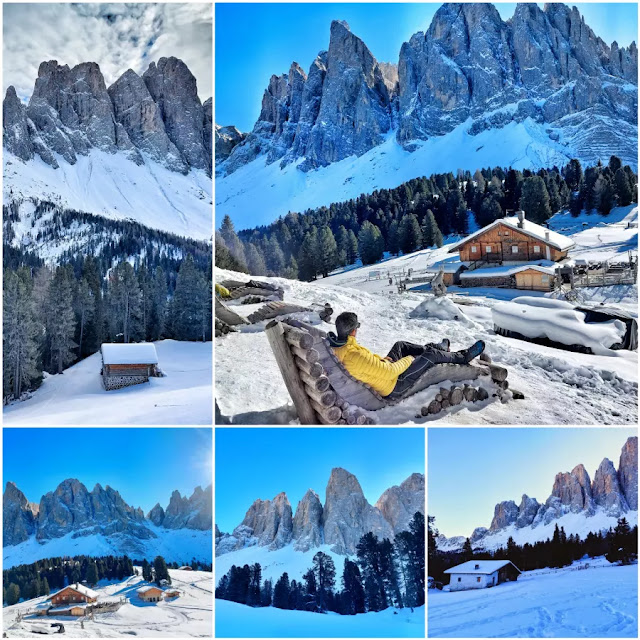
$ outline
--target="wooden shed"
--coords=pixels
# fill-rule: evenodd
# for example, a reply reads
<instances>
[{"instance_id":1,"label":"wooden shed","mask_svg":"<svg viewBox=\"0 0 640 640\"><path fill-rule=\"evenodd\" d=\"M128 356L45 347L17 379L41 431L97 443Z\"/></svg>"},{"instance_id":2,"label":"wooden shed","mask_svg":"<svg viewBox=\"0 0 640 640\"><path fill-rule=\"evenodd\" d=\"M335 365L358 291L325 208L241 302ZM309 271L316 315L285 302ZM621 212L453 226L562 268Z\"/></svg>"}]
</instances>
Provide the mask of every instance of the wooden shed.
<instances>
[{"instance_id":1,"label":"wooden shed","mask_svg":"<svg viewBox=\"0 0 640 640\"><path fill-rule=\"evenodd\" d=\"M460 261L474 263L495 263L546 260L556 262L566 257L569 251L575 244L571 239L547 228L527 220L523 211L519 211L516 216L498 219L489 225L469 235L452 247L448 253L458 252Z\"/></svg>"},{"instance_id":2,"label":"wooden shed","mask_svg":"<svg viewBox=\"0 0 640 640\"><path fill-rule=\"evenodd\" d=\"M102 373L103 383L106 390L113 390L141 383L148 382L150 377L159 376L157 352L154 343L108 344L101 344L102 364Z\"/></svg>"},{"instance_id":3,"label":"wooden shed","mask_svg":"<svg viewBox=\"0 0 640 640\"><path fill-rule=\"evenodd\" d=\"M514 275L517 289L521 289L541 291L551 291L554 289L555 277L555 270L547 267L541 267L534 265L529 265L514 271Z\"/></svg>"},{"instance_id":4,"label":"wooden shed","mask_svg":"<svg viewBox=\"0 0 640 640\"><path fill-rule=\"evenodd\" d=\"M137 590L138 597L145 602L159 602L163 599L164 595L164 591L160 588L152 585L148 585Z\"/></svg>"},{"instance_id":5,"label":"wooden shed","mask_svg":"<svg viewBox=\"0 0 640 640\"><path fill-rule=\"evenodd\" d=\"M457 260L443 260L427 267L426 269L426 273L437 275L441 270L443 273L443 282L445 286L451 286L460 284L460 276L468 267L467 265Z\"/></svg>"}]
</instances>

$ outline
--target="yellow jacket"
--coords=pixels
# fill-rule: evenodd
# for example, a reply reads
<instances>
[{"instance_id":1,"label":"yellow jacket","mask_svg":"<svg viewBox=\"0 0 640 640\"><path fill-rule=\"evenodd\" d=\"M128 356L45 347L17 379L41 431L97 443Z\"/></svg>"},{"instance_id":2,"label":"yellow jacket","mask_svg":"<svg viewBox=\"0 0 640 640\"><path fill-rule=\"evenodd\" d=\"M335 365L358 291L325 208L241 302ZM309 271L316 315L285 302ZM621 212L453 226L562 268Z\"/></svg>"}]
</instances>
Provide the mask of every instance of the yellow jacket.
<instances>
[{"instance_id":1,"label":"yellow jacket","mask_svg":"<svg viewBox=\"0 0 640 640\"><path fill-rule=\"evenodd\" d=\"M223 298L227 298L230 297L230 291L225 287L220 284L216 283L215 286L215 290L216 294Z\"/></svg>"},{"instance_id":2,"label":"yellow jacket","mask_svg":"<svg viewBox=\"0 0 640 640\"><path fill-rule=\"evenodd\" d=\"M347 342L344 346L334 347L334 352L341 363L353 377L369 385L382 396L387 396L392 392L400 375L409 368L414 359L412 356L407 356L395 362L388 362L357 343L354 336L348 336Z\"/></svg>"}]
</instances>

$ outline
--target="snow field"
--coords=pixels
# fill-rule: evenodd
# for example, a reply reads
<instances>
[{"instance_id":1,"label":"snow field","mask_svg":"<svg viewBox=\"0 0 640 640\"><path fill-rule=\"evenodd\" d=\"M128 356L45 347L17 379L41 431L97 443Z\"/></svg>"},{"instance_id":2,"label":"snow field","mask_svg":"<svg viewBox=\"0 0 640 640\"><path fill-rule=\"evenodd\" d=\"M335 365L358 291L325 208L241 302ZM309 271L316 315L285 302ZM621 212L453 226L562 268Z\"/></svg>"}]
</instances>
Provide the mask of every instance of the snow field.
<instances>
[{"instance_id":1,"label":"snow field","mask_svg":"<svg viewBox=\"0 0 640 640\"><path fill-rule=\"evenodd\" d=\"M66 616L51 616L26 619L19 623L15 621L19 611L24 613L39 603L46 601L46 596L3 608L3 629L9 637L35 637L29 629L32 624L63 622L66 636L84 638L115 637L213 637L212 609L213 591L212 574L208 572L175 570L169 569L173 585L182 592L178 598L157 603L144 603L137 597L136 590L145 584L140 576L133 576L119 583L100 582L96 588L101 597L110 596L126 596L131 601L114 612L95 615L94 621L83 620L84 630L80 625L80 619Z\"/></svg>"},{"instance_id":2,"label":"snow field","mask_svg":"<svg viewBox=\"0 0 640 640\"><path fill-rule=\"evenodd\" d=\"M638 637L638 565L624 566L605 565L597 561L587 560L591 566L586 570L576 570L578 566L585 566L582 562L560 570L542 570L523 573L516 582L505 583L492 588L457 592L448 592L430 589L427 596L429 637L556 637L563 638L586 637Z\"/></svg>"},{"instance_id":3,"label":"snow field","mask_svg":"<svg viewBox=\"0 0 640 640\"><path fill-rule=\"evenodd\" d=\"M96 353L57 375L46 375L43 383L29 399L4 406L4 425L87 425L98 424L119 425L151 425L166 424L183 425L212 424L212 344L165 340L155 342L160 368L167 376L159 378L150 378L150 382L109 392L105 391L100 378L101 354Z\"/></svg>"},{"instance_id":4,"label":"snow field","mask_svg":"<svg viewBox=\"0 0 640 640\"><path fill-rule=\"evenodd\" d=\"M424 638L425 628L424 607L416 608L413 612L409 609L391 609L352 616L344 616L333 613L321 614L302 611L287 611L271 607L265 608L254 608L228 601L216 600L215 605L216 618L215 623L216 637L260 638L264 637L281 638L289 637L294 638L312 637L333 638L376 638L380 637L403 638Z\"/></svg>"}]
</instances>

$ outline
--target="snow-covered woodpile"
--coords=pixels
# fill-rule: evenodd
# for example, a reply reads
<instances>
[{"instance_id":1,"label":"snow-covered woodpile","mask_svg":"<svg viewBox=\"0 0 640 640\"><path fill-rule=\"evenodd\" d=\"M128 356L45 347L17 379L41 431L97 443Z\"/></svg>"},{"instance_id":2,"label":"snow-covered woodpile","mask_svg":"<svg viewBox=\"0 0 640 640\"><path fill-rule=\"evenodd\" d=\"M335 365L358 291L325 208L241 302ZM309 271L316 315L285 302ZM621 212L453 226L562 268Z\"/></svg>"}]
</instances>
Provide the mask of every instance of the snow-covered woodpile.
<instances>
[{"instance_id":1,"label":"snow-covered woodpile","mask_svg":"<svg viewBox=\"0 0 640 640\"><path fill-rule=\"evenodd\" d=\"M248 320L253 324L268 319L272 319L279 316L292 313L310 311L309 308L300 306L295 304L278 301L268 302L256 311L248 316Z\"/></svg>"}]
</instances>

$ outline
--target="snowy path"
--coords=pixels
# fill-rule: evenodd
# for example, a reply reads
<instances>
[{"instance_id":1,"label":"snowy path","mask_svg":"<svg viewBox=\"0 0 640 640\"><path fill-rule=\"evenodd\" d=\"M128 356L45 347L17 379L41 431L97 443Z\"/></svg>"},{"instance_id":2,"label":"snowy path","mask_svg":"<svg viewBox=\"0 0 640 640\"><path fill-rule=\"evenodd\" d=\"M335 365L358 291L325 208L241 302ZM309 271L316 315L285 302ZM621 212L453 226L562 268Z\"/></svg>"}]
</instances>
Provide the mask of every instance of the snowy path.
<instances>
[{"instance_id":1,"label":"snowy path","mask_svg":"<svg viewBox=\"0 0 640 640\"><path fill-rule=\"evenodd\" d=\"M334 613L320 614L302 611L292 611L273 608L254 608L228 601L215 600L216 620L216 637L263 638L261 637L284 638L322 637L327 638L376 638L380 637L403 638L424 638L425 626L424 607L417 608L412 612L407 609L398 610L390 609L380 612L361 614L353 616L342 616Z\"/></svg>"},{"instance_id":2,"label":"snowy path","mask_svg":"<svg viewBox=\"0 0 640 640\"><path fill-rule=\"evenodd\" d=\"M167 377L150 379L149 383L109 392L105 391L100 381L101 357L98 352L66 370L63 374L47 376L42 385L28 400L12 404L4 408L4 425L78 425L107 424L111 425L158 424L210 424L212 420L211 380L212 358L212 343L195 343L164 340L156 343L160 365Z\"/></svg>"},{"instance_id":3,"label":"snowy path","mask_svg":"<svg viewBox=\"0 0 640 640\"><path fill-rule=\"evenodd\" d=\"M637 637L638 587L638 569L636 565L624 567L602 566L579 571L566 569L555 572L527 572L514 583L506 583L490 589L449 593L431 589L428 594L428 637Z\"/></svg>"}]
</instances>

